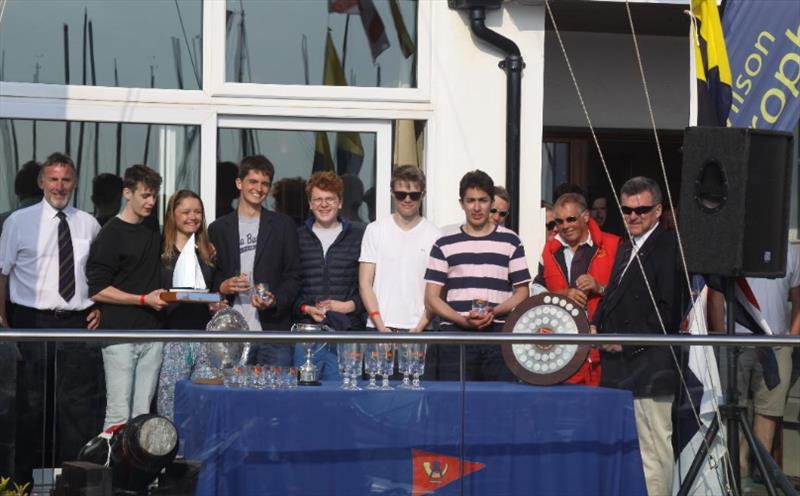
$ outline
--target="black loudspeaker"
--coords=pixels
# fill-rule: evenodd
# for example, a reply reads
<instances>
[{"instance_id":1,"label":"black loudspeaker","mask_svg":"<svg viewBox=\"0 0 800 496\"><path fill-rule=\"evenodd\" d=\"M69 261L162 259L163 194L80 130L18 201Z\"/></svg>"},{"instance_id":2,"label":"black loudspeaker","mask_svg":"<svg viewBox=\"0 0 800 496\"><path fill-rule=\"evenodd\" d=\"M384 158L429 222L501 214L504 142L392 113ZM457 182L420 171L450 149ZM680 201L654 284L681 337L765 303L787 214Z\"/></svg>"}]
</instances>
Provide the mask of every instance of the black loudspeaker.
<instances>
[{"instance_id":1,"label":"black loudspeaker","mask_svg":"<svg viewBox=\"0 0 800 496\"><path fill-rule=\"evenodd\" d=\"M679 215L679 225L689 272L727 276L780 277L785 276L788 237L791 178L794 146L792 134L783 132L738 128L688 127L684 133L682 179Z\"/></svg>"}]
</instances>

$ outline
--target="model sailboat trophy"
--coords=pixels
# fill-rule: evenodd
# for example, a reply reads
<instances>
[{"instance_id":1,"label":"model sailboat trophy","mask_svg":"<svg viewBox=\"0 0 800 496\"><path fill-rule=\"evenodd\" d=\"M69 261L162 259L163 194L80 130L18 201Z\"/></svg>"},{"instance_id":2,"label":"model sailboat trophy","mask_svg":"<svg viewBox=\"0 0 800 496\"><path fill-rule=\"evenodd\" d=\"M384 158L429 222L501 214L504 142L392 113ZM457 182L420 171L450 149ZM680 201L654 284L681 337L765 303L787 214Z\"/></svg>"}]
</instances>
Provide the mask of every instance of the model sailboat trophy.
<instances>
[{"instance_id":1,"label":"model sailboat trophy","mask_svg":"<svg viewBox=\"0 0 800 496\"><path fill-rule=\"evenodd\" d=\"M221 300L219 293L210 293L206 285L196 253L195 236L193 233L187 241L175 264L172 281L172 289L159 295L165 301L176 302L215 303Z\"/></svg>"}]
</instances>

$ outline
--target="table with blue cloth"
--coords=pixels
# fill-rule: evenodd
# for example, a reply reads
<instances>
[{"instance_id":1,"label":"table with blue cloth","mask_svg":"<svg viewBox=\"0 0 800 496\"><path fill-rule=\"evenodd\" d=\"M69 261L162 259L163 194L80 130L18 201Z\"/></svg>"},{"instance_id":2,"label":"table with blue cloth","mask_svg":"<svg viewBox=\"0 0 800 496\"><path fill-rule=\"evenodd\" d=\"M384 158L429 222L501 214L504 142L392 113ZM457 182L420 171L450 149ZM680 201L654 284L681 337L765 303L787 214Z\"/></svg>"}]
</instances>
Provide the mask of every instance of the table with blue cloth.
<instances>
[{"instance_id":1,"label":"table with blue cloth","mask_svg":"<svg viewBox=\"0 0 800 496\"><path fill-rule=\"evenodd\" d=\"M631 394L627 391L576 386L538 387L511 383L469 382L462 388L459 382L426 382L424 390L344 391L337 382L288 390L233 389L181 381L176 387L175 416L185 458L202 462L197 494L218 496L315 495L458 495L646 495Z\"/></svg>"}]
</instances>

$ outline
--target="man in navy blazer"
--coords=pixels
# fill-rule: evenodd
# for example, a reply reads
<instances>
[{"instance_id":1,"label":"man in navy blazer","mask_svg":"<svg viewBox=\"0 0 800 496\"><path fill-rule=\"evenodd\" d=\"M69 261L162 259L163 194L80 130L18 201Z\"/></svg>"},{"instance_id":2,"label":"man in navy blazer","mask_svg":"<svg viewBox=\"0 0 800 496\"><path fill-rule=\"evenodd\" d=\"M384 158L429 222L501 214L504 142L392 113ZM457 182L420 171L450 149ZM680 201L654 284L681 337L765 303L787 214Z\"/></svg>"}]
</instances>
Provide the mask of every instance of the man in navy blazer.
<instances>
[{"instance_id":1,"label":"man in navy blazer","mask_svg":"<svg viewBox=\"0 0 800 496\"><path fill-rule=\"evenodd\" d=\"M300 286L299 250L296 226L290 217L280 213L269 211L262 206L269 193L274 176L274 166L267 158L261 155L243 157L235 184L240 193L237 210L215 220L209 227L210 239L216 250L216 267L213 289L227 296L233 308L242 313L252 330L275 330L288 331L291 325L291 311ZM253 347L250 357L251 362L274 365L292 365L292 345L263 344ZM252 288L262 283L268 292L262 297Z\"/></svg>"},{"instance_id":2,"label":"man in navy blazer","mask_svg":"<svg viewBox=\"0 0 800 496\"><path fill-rule=\"evenodd\" d=\"M677 242L673 232L667 230L660 220L662 209L662 195L658 184L650 178L634 177L621 187L621 206L624 219L630 235L618 249L610 279L593 319L598 333L678 333L681 315L681 304L686 298L679 270ZM677 368L670 347L609 344L604 345L601 354L601 386L630 390L633 394L636 423L648 492L650 496L671 494L673 462L671 414L674 394L678 385Z\"/></svg>"}]
</instances>

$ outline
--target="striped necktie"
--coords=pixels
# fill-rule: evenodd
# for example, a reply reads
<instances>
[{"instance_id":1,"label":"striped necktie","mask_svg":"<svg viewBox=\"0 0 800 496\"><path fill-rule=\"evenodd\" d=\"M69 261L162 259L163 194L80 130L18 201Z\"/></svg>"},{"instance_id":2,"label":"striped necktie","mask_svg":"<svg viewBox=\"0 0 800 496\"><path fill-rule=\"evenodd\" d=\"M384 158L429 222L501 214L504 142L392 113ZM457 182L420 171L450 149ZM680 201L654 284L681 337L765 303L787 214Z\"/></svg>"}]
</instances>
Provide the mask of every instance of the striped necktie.
<instances>
[{"instance_id":1,"label":"striped necktie","mask_svg":"<svg viewBox=\"0 0 800 496\"><path fill-rule=\"evenodd\" d=\"M59 219L58 232L59 266L59 293L65 301L69 302L75 294L75 281L74 258L72 241L69 226L66 219L66 215L62 210L56 214Z\"/></svg>"}]
</instances>

